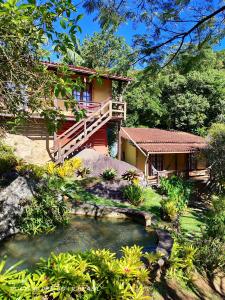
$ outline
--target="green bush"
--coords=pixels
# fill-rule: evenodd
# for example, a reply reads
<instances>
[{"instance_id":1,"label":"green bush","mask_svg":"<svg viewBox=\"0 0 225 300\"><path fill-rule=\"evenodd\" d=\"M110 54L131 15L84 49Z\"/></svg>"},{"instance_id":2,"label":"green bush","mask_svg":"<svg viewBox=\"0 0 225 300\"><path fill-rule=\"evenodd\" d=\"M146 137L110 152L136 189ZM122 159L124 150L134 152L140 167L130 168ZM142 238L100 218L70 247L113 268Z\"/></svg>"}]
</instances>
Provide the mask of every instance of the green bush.
<instances>
[{"instance_id":1,"label":"green bush","mask_svg":"<svg viewBox=\"0 0 225 300\"><path fill-rule=\"evenodd\" d=\"M0 275L1 279L0 292L0 299L74 299L78 300L91 299L110 299L114 300L121 299L127 300L132 299L140 299L145 300L150 299L149 294L149 290L147 287L149 273L141 260L142 252L140 247L134 246L130 248L126 247L122 248L122 258L116 258L116 254L106 250L93 250L85 252L73 253L61 253L56 256L53 252L47 260L42 259L37 268L31 272L27 270L19 271L12 267L5 271L5 261L0 262Z\"/></svg>"},{"instance_id":2,"label":"green bush","mask_svg":"<svg viewBox=\"0 0 225 300\"><path fill-rule=\"evenodd\" d=\"M196 246L198 250L196 254L195 263L200 272L206 272L208 276L212 278L213 275L218 272L224 272L225 268L225 243L219 239L215 238L207 238L203 237L196 242Z\"/></svg>"},{"instance_id":3,"label":"green bush","mask_svg":"<svg viewBox=\"0 0 225 300\"><path fill-rule=\"evenodd\" d=\"M0 175L1 175L5 173L14 169L15 169L16 166L18 162L18 160L15 155L12 148L6 145L4 145L1 141L0 143Z\"/></svg>"},{"instance_id":4,"label":"green bush","mask_svg":"<svg viewBox=\"0 0 225 300\"><path fill-rule=\"evenodd\" d=\"M187 280L191 278L191 275L195 268L194 262L195 262L196 257L198 249L192 244L189 242L182 240L175 239L173 245L171 253L169 260L169 267L166 274L168 278L176 278L180 279Z\"/></svg>"},{"instance_id":5,"label":"green bush","mask_svg":"<svg viewBox=\"0 0 225 300\"><path fill-rule=\"evenodd\" d=\"M161 202L161 206L164 214L165 215L171 220L176 219L175 215L182 214L184 210L185 210L190 199L193 191L192 185L188 182L179 177L175 176L170 177L172 178L161 178L160 183L160 190L162 194L166 195L167 196L163 198Z\"/></svg>"},{"instance_id":6,"label":"green bush","mask_svg":"<svg viewBox=\"0 0 225 300\"><path fill-rule=\"evenodd\" d=\"M117 175L117 171L115 169L111 168L106 168L108 169L105 169L101 175L101 176L104 180L109 181L115 179Z\"/></svg>"},{"instance_id":7,"label":"green bush","mask_svg":"<svg viewBox=\"0 0 225 300\"><path fill-rule=\"evenodd\" d=\"M123 188L123 195L124 199L128 200L131 204L135 206L139 206L143 201L144 200L143 195L143 188L140 186L136 184L129 184Z\"/></svg>"},{"instance_id":8,"label":"green bush","mask_svg":"<svg viewBox=\"0 0 225 300\"><path fill-rule=\"evenodd\" d=\"M33 164L27 164L23 163L25 164L19 164L16 168L16 169L22 176L27 175L28 175L37 180L40 180L45 174L46 173L45 168L44 166L41 166Z\"/></svg>"},{"instance_id":9,"label":"green bush","mask_svg":"<svg viewBox=\"0 0 225 300\"><path fill-rule=\"evenodd\" d=\"M213 196L212 199L212 207L209 211L207 215L206 222L206 227L205 234L207 237L221 239L219 240L225 241L225 196L223 195L221 196Z\"/></svg>"},{"instance_id":10,"label":"green bush","mask_svg":"<svg viewBox=\"0 0 225 300\"><path fill-rule=\"evenodd\" d=\"M30 204L26 207L22 216L20 219L19 226L22 232L26 234L33 235L54 230L56 226L68 224L69 220L69 211L66 204L63 199L63 195L62 190L64 182L58 178L49 178L44 185L40 187Z\"/></svg>"}]
</instances>

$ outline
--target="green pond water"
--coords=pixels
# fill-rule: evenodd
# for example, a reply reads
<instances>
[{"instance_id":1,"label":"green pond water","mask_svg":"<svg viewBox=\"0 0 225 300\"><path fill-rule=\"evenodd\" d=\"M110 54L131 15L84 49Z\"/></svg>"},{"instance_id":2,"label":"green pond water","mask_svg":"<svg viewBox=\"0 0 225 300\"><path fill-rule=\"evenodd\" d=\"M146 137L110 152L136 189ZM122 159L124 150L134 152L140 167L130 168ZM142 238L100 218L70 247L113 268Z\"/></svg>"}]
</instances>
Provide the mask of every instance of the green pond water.
<instances>
[{"instance_id":1,"label":"green pond water","mask_svg":"<svg viewBox=\"0 0 225 300\"><path fill-rule=\"evenodd\" d=\"M59 228L55 231L47 234L43 234L33 237L29 237L19 234L0 243L0 259L7 255L7 267L19 261L23 260L23 265L19 268L31 267L42 257L47 258L52 251L56 253L70 251L84 251L90 249L102 248L110 249L120 255L120 250L122 246L131 246L135 244L138 245L143 246L144 251L154 251L156 247L157 239L156 235L154 231L146 231L145 227L137 223L127 220L98 219L74 216L71 221L70 225L65 227Z\"/></svg>"}]
</instances>

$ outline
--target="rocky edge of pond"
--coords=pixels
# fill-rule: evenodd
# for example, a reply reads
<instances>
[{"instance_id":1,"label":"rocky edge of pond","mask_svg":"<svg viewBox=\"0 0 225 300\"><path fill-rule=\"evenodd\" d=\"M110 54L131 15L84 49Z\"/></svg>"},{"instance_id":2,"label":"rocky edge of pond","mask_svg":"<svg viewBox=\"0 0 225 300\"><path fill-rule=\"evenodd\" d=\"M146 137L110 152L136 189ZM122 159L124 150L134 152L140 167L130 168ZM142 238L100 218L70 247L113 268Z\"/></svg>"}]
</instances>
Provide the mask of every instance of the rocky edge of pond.
<instances>
[{"instance_id":1,"label":"rocky edge of pond","mask_svg":"<svg viewBox=\"0 0 225 300\"><path fill-rule=\"evenodd\" d=\"M12 182L9 186L0 191L0 241L10 236L19 232L17 225L18 220L23 213L24 209L34 195L34 191L35 185L33 181L27 178L20 176ZM106 206L87 203L77 202L72 205L71 210L72 214L102 218L102 217L113 218L128 218L140 223L149 228L155 221L154 216L150 213L129 208ZM173 241L169 233L163 230L156 230L158 238L158 245L155 251L159 251L163 253L165 257L169 257L173 243Z\"/></svg>"},{"instance_id":2,"label":"rocky edge of pond","mask_svg":"<svg viewBox=\"0 0 225 300\"><path fill-rule=\"evenodd\" d=\"M18 233L19 229L17 227L17 223L19 218L23 213L25 207L29 202L32 198L34 194L34 184L31 180L24 177L19 176L19 177L12 182L12 183L2 190L0 192L0 241L9 236Z\"/></svg>"}]
</instances>

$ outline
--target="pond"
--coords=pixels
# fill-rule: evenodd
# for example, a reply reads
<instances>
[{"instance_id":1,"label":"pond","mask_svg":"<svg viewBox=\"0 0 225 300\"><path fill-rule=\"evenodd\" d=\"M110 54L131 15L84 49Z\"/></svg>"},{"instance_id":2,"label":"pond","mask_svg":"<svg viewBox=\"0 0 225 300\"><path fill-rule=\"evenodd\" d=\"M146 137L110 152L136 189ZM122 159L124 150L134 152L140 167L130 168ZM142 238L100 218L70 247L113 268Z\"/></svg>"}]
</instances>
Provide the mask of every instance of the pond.
<instances>
[{"instance_id":1,"label":"pond","mask_svg":"<svg viewBox=\"0 0 225 300\"><path fill-rule=\"evenodd\" d=\"M52 251L56 253L70 251L84 251L92 248L104 249L102 248L110 249L120 255L120 250L122 246L131 246L135 244L138 245L143 246L144 251L154 251L157 243L157 237L155 231L146 231L144 226L129 220L109 219L99 219L84 217L74 216L69 226L58 228L53 232L47 234L43 234L33 237L29 237L19 234L8 239L0 243L0 256L1 260L6 254L7 258L7 266L10 266L23 259L23 263L22 267L31 267L42 257L47 258Z\"/></svg>"}]
</instances>

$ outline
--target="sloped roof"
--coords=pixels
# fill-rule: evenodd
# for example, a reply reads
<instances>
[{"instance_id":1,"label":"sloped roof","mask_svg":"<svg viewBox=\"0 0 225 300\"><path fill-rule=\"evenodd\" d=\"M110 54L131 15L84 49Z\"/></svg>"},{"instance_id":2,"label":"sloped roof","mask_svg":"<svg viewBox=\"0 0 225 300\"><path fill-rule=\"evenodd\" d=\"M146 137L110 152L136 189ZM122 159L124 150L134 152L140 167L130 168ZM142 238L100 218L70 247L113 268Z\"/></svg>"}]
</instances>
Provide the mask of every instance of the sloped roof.
<instances>
[{"instance_id":1,"label":"sloped roof","mask_svg":"<svg viewBox=\"0 0 225 300\"><path fill-rule=\"evenodd\" d=\"M173 131L165 130L154 128L121 128L121 136L126 139L133 141L139 145L144 151L151 153L188 153L196 151L202 149L206 147L206 143L205 139L199 136L192 134L180 131Z\"/></svg>"},{"instance_id":2,"label":"sloped roof","mask_svg":"<svg viewBox=\"0 0 225 300\"><path fill-rule=\"evenodd\" d=\"M132 81L132 78L115 75L109 74L102 74L97 72L97 70L84 67L78 66L70 65L68 66L71 71L73 71L78 74L96 75L99 74L99 76L104 78L119 81L123 81L127 82ZM43 62L43 64L47 66L50 69L57 69L60 65L59 63L47 62Z\"/></svg>"}]
</instances>

